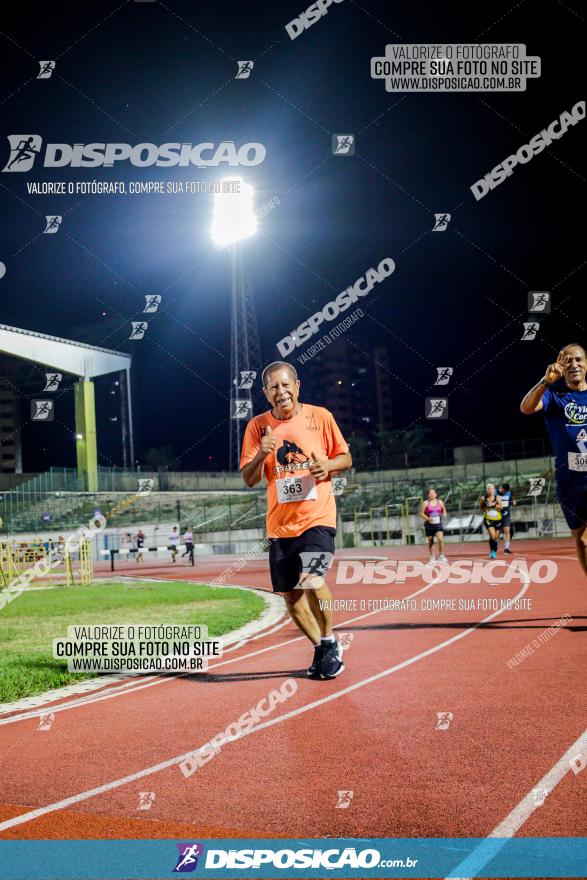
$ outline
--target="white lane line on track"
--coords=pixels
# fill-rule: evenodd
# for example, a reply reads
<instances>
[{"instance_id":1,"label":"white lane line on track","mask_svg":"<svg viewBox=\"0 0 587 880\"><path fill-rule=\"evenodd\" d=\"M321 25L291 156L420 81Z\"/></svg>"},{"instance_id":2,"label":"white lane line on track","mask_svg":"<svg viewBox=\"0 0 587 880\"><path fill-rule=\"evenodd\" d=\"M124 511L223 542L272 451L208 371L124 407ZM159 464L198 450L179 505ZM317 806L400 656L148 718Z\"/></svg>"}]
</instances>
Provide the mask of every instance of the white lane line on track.
<instances>
[{"instance_id":1,"label":"white lane line on track","mask_svg":"<svg viewBox=\"0 0 587 880\"><path fill-rule=\"evenodd\" d=\"M354 684L284 714L263 722L244 731L235 741L298 716L320 706L324 705L405 668L435 653L467 636L489 621L503 613L507 609L498 609L477 623L446 640L412 657ZM174 766L192 755L199 747L190 751L119 779L69 797L40 808L32 810L0 823L0 832L27 823L44 815L58 811ZM530 581L526 580L522 588L512 601L520 599L528 589ZM429 584L407 598L411 598L428 589L438 581L434 580ZM361 616L367 617L373 612Z\"/></svg>"},{"instance_id":2,"label":"white lane line on track","mask_svg":"<svg viewBox=\"0 0 587 880\"><path fill-rule=\"evenodd\" d=\"M549 561L551 559L568 560L577 561L577 559L576 555L562 556L564 555L549 555L548 557Z\"/></svg>"},{"instance_id":3,"label":"white lane line on track","mask_svg":"<svg viewBox=\"0 0 587 880\"><path fill-rule=\"evenodd\" d=\"M120 688L114 689L105 694L99 694L82 698L50 708L46 707L42 710L34 710L0 720L0 726L15 723L19 721L39 717L49 711L56 713L77 708L81 708L121 696L127 696L146 689L163 684L174 682L180 679L197 673L182 673L177 675L162 677L155 677L143 683L132 687L132 683L124 689ZM220 662L208 667L207 671L252 657L306 639L303 635L234 658ZM336 625L332 629L343 628L350 624L379 613L383 613L384 609L371 611ZM409 596L405 597L405 601L413 598L434 586L440 581L435 577L430 583ZM290 623L289 618L281 624L277 624L275 630ZM260 633L260 637L270 633Z\"/></svg>"},{"instance_id":4,"label":"white lane line on track","mask_svg":"<svg viewBox=\"0 0 587 880\"><path fill-rule=\"evenodd\" d=\"M587 730L585 730L556 763L533 788L493 830L481 844L447 876L453 880L458 877L462 880L472 880L507 843L509 838L512 838L538 807L534 804L534 788L546 788L549 796L562 779L571 771L571 760L577 757L578 753L587 753Z\"/></svg>"}]
</instances>

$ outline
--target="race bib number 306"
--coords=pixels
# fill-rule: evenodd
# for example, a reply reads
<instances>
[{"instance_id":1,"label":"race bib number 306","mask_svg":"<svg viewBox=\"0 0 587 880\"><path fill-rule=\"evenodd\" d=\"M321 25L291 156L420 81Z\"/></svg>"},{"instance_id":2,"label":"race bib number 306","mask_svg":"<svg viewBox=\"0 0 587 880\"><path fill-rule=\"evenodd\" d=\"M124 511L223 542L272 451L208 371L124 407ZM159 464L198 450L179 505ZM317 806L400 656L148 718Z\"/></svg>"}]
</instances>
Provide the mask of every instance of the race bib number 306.
<instances>
[{"instance_id":1,"label":"race bib number 306","mask_svg":"<svg viewBox=\"0 0 587 880\"><path fill-rule=\"evenodd\" d=\"M276 481L278 503L288 503L298 501L309 501L317 499L317 490L315 478L308 476L298 476L282 478Z\"/></svg>"},{"instance_id":2,"label":"race bib number 306","mask_svg":"<svg viewBox=\"0 0 587 880\"><path fill-rule=\"evenodd\" d=\"M577 452L568 452L568 464L569 470L581 472L587 472L587 453Z\"/></svg>"}]
</instances>

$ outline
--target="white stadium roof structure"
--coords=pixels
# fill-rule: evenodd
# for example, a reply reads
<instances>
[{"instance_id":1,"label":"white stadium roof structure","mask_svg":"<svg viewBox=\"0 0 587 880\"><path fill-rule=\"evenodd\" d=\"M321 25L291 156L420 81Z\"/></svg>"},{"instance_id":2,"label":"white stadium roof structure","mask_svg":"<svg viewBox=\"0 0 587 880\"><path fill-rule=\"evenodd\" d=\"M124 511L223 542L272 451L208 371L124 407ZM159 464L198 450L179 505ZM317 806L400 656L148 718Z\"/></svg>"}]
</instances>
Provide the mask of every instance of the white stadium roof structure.
<instances>
[{"instance_id":1,"label":"white stadium roof structure","mask_svg":"<svg viewBox=\"0 0 587 880\"><path fill-rule=\"evenodd\" d=\"M132 468L134 464L134 452L130 374L132 358L129 354L50 335L0 324L0 353L12 357L78 377L75 389L75 398L78 472L86 474L89 491L97 488L97 446L93 378L117 372L121 378L121 421L124 465Z\"/></svg>"},{"instance_id":2,"label":"white stadium roof structure","mask_svg":"<svg viewBox=\"0 0 587 880\"><path fill-rule=\"evenodd\" d=\"M72 374L87 380L110 373L130 369L131 363L131 355L71 340L0 324L0 352L57 370Z\"/></svg>"}]
</instances>

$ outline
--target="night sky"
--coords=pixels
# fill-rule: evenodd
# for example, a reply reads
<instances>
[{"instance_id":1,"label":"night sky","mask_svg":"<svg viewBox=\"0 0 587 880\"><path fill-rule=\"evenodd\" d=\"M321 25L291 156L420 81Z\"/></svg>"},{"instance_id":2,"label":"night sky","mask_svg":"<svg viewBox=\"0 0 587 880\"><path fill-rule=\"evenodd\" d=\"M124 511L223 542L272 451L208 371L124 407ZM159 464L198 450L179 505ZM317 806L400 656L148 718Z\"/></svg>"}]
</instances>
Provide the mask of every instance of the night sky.
<instances>
[{"instance_id":1,"label":"night sky","mask_svg":"<svg viewBox=\"0 0 587 880\"><path fill-rule=\"evenodd\" d=\"M582 11L573 3L398 3L344 0L292 42L284 26L305 8L305 1L200 4L171 0L157 3L15 4L3 13L0 163L8 161L8 134L39 133L45 143L261 142L268 150L263 164L249 168L136 168L124 161L109 169L35 168L24 174L0 174L0 257L8 271L0 281L1 323L131 352L138 459L147 447L173 445L177 458L173 469L225 468L228 456L230 329L228 256L213 245L210 235L212 194L39 196L26 193L27 181L214 181L236 172L255 187L257 207L277 195L280 201L243 249L255 300L263 360L278 358L276 342L387 256L396 260L396 272L359 303L366 316L348 331L347 338L389 347L395 424L399 429L423 422L424 398L431 395L437 366L453 366L449 420L432 424L436 438L455 445L541 436L541 420L526 419L518 410L520 399L566 342L587 342L581 226L585 188L583 164L587 123L580 122L477 203L468 187L584 97ZM524 94L387 93L383 82L370 77L370 58L383 55L387 42L520 42L542 59L542 78L529 80ZM26 433L25 470L73 464L73 396L67 392L58 400L60 423L43 437L44 454L39 453L39 433ZM529 290L552 291L552 310L533 342L521 342ZM143 341L129 342L130 321L140 319L146 293L163 296ZM102 466L122 463L112 425L99 446ZM356 156L331 156L332 133L355 133ZM107 379L101 379L98 415L104 424L111 413ZM42 235L45 214L64 215L57 235ZM445 233L432 233L435 212L451 212L452 219ZM57 60L51 79L37 79L39 59ZM256 61L249 79L234 79L241 59Z\"/></svg>"}]
</instances>

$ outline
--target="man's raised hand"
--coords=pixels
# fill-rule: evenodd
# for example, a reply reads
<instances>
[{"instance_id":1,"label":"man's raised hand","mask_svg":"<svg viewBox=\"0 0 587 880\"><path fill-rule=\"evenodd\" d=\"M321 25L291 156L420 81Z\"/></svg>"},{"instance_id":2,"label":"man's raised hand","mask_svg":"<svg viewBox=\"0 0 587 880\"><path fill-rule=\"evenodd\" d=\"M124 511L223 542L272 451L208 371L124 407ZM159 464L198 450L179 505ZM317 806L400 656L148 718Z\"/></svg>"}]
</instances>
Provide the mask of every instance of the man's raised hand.
<instances>
[{"instance_id":1,"label":"man's raised hand","mask_svg":"<svg viewBox=\"0 0 587 880\"><path fill-rule=\"evenodd\" d=\"M558 381L563 377L564 361L564 354L561 349L555 363L550 364L547 368L544 379L549 385Z\"/></svg>"},{"instance_id":2,"label":"man's raised hand","mask_svg":"<svg viewBox=\"0 0 587 880\"><path fill-rule=\"evenodd\" d=\"M266 426L263 433L262 438L261 436L260 450L263 455L266 456L274 451L276 446L276 439L273 434L270 426Z\"/></svg>"}]
</instances>

